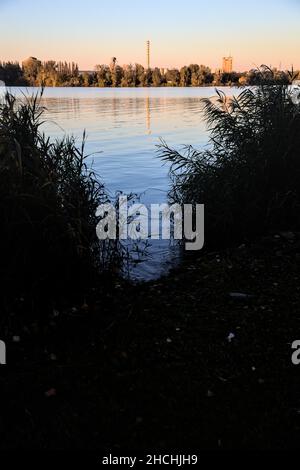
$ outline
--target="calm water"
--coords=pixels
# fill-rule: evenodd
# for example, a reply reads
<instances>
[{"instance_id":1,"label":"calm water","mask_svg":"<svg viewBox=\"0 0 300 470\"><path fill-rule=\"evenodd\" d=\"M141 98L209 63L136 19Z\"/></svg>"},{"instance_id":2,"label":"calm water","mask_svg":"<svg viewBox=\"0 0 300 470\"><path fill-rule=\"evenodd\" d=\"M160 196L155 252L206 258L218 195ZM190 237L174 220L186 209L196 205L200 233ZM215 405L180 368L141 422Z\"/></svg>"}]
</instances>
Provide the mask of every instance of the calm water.
<instances>
[{"instance_id":1,"label":"calm water","mask_svg":"<svg viewBox=\"0 0 300 470\"><path fill-rule=\"evenodd\" d=\"M46 88L44 95L43 104L47 109L45 131L52 137L62 137L64 133L75 135L80 143L84 129L87 133L86 153L94 155L89 159L111 193L121 190L126 193L137 193L142 195L140 200L147 204L165 202L169 186L168 167L161 162L157 155L156 147L161 137L171 146L177 148L184 144L192 144L199 148L207 143L208 137L203 119L200 102L201 98L215 95L215 88L155 88L147 89ZM158 277L174 263L179 255L177 248L171 248L167 242L152 242L147 260L132 269L132 276L137 279L149 279ZM11 88L14 94L21 94L21 89ZM27 93L31 94L37 90L29 88Z\"/></svg>"}]
</instances>

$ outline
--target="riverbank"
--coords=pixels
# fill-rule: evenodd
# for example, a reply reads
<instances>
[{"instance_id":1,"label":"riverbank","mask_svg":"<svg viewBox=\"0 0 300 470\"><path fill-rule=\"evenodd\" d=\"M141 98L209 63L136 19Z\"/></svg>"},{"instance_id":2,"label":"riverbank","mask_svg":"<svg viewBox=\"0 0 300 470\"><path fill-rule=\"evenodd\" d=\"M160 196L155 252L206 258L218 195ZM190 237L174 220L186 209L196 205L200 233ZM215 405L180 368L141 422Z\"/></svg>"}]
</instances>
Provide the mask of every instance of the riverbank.
<instances>
[{"instance_id":1,"label":"riverbank","mask_svg":"<svg viewBox=\"0 0 300 470\"><path fill-rule=\"evenodd\" d=\"M75 305L53 312L52 322L43 332L43 339L38 331L35 339L25 331L17 332L13 342L7 345L9 366L4 371L1 380L1 448L52 449L140 450L262 448L294 448L299 444L299 404L300 368L293 365L291 343L300 337L299 309L300 305L299 275L300 235L296 233L275 233L250 244L224 251L204 254L197 259L187 259L179 269L159 281L133 286L121 281L107 284L105 302L98 303L96 287L83 305Z\"/></svg>"}]
</instances>

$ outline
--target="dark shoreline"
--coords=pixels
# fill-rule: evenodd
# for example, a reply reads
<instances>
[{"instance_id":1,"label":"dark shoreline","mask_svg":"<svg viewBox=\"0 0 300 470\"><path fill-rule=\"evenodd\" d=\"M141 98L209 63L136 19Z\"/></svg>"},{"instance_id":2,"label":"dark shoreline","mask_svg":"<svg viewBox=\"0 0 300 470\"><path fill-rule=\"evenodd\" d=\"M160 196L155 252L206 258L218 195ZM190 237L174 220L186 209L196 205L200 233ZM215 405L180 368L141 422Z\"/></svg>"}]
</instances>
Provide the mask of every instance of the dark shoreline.
<instances>
[{"instance_id":1,"label":"dark shoreline","mask_svg":"<svg viewBox=\"0 0 300 470\"><path fill-rule=\"evenodd\" d=\"M20 343L8 344L9 365L3 371L0 390L2 404L0 449L86 449L106 451L135 449L139 451L181 449L282 449L295 448L299 441L299 402L300 370L291 363L291 343L300 336L299 312L300 302L299 279L300 235L296 233L271 234L250 244L223 251L204 254L197 259L189 259L166 277L158 281L133 286L122 281L107 289L106 307L99 307L96 290L86 306L76 310L67 308L54 319L39 340L22 334ZM234 292L248 294L248 298L229 296Z\"/></svg>"}]
</instances>

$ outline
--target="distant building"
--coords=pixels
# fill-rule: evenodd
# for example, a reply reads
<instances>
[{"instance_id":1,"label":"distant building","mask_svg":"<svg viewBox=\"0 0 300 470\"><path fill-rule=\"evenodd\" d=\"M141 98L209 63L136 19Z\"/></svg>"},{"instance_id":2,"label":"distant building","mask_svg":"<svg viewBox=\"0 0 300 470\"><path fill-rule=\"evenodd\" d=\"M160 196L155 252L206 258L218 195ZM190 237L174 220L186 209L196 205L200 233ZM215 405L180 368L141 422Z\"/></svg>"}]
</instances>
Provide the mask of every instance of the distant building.
<instances>
[{"instance_id":1,"label":"distant building","mask_svg":"<svg viewBox=\"0 0 300 470\"><path fill-rule=\"evenodd\" d=\"M225 73L232 73L233 69L233 59L230 55L229 57L224 57L223 60L222 72Z\"/></svg>"},{"instance_id":2,"label":"distant building","mask_svg":"<svg viewBox=\"0 0 300 470\"><path fill-rule=\"evenodd\" d=\"M146 44L146 48L147 62L147 67L149 71L150 68L150 41L148 40Z\"/></svg>"},{"instance_id":3,"label":"distant building","mask_svg":"<svg viewBox=\"0 0 300 470\"><path fill-rule=\"evenodd\" d=\"M111 59L110 68L111 71L114 71L116 67L117 63L117 59L116 57L112 57Z\"/></svg>"}]
</instances>

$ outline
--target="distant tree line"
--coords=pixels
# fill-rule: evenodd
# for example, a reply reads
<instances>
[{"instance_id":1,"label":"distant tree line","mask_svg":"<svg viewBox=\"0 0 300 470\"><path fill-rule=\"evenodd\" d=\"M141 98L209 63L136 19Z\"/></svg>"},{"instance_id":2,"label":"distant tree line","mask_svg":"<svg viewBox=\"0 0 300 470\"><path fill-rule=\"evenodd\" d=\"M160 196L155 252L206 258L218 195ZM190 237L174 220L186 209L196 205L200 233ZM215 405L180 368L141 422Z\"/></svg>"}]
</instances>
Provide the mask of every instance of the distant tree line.
<instances>
[{"instance_id":1,"label":"distant tree line","mask_svg":"<svg viewBox=\"0 0 300 470\"><path fill-rule=\"evenodd\" d=\"M20 63L14 62L0 62L0 80L5 82L8 86L15 86L13 85L20 86L27 85L22 69L19 64Z\"/></svg>"},{"instance_id":2,"label":"distant tree line","mask_svg":"<svg viewBox=\"0 0 300 470\"><path fill-rule=\"evenodd\" d=\"M8 86L41 86L58 87L62 86L75 87L183 87L256 85L262 81L258 69L240 73L236 72L225 73L220 70L214 72L208 67L204 65L193 64L177 69L162 69L156 68L148 69L139 64L121 66L117 64L117 58L112 58L110 65L97 65L94 71L79 72L78 64L74 63L48 61L44 62L32 57L24 61L21 66L18 62L0 62L0 80L4 81ZM286 81L287 73L274 69L272 71L277 81L282 82Z\"/></svg>"}]
</instances>

